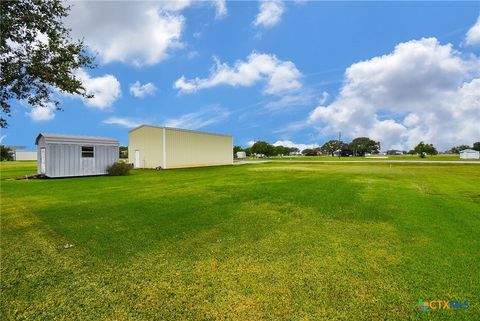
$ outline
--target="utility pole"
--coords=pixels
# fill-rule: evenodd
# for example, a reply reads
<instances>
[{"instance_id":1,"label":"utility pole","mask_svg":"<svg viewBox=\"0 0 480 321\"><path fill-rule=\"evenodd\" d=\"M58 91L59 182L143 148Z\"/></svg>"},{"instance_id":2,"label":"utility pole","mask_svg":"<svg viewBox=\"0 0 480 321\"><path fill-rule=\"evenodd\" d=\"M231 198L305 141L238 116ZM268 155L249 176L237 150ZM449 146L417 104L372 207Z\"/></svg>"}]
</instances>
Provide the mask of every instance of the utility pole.
<instances>
[{"instance_id":1,"label":"utility pole","mask_svg":"<svg viewBox=\"0 0 480 321\"><path fill-rule=\"evenodd\" d=\"M339 142L338 149L338 156L340 159L341 155L341 131L339 131L339 135L338 138L339 136L338 140Z\"/></svg>"}]
</instances>

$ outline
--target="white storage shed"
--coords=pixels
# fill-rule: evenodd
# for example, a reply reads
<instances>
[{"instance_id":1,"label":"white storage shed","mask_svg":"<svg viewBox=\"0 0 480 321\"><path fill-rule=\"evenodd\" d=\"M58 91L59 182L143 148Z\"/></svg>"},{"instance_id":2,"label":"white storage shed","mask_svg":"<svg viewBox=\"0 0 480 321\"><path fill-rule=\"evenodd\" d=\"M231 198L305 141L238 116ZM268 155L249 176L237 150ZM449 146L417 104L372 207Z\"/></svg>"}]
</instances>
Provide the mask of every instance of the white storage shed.
<instances>
[{"instance_id":1,"label":"white storage shed","mask_svg":"<svg viewBox=\"0 0 480 321\"><path fill-rule=\"evenodd\" d=\"M48 134L42 133L37 136L35 143L37 146L38 160L37 164L38 170L38 174L42 174L48 177L68 177L98 175L105 175L107 167L117 162L119 157L119 142L113 138L82 136L68 135Z\"/></svg>"},{"instance_id":2,"label":"white storage shed","mask_svg":"<svg viewBox=\"0 0 480 321\"><path fill-rule=\"evenodd\" d=\"M236 157L239 159L245 159L246 157L246 152L244 151L240 151L236 153Z\"/></svg>"},{"instance_id":3,"label":"white storage shed","mask_svg":"<svg viewBox=\"0 0 480 321\"><path fill-rule=\"evenodd\" d=\"M461 151L460 152L460 158L463 159L480 159L480 152L472 149L466 149Z\"/></svg>"}]
</instances>

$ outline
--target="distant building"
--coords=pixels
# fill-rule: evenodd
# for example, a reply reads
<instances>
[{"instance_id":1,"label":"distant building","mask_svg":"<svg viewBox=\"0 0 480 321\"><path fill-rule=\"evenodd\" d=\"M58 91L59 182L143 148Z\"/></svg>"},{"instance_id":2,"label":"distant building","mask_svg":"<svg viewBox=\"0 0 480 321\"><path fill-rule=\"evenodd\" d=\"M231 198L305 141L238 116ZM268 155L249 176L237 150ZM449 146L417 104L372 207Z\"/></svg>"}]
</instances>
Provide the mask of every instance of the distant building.
<instances>
[{"instance_id":1,"label":"distant building","mask_svg":"<svg viewBox=\"0 0 480 321\"><path fill-rule=\"evenodd\" d=\"M480 159L480 152L472 149L467 149L460 151L460 153L459 154L461 159Z\"/></svg>"},{"instance_id":2,"label":"distant building","mask_svg":"<svg viewBox=\"0 0 480 321\"><path fill-rule=\"evenodd\" d=\"M242 151L240 151L236 153L236 157L240 159L242 159L246 158L246 152Z\"/></svg>"},{"instance_id":3,"label":"distant building","mask_svg":"<svg viewBox=\"0 0 480 321\"><path fill-rule=\"evenodd\" d=\"M48 177L70 177L79 176L102 175L107 174L107 167L112 165L118 161L119 155L119 142L111 138L84 136L49 134L40 133L37 137L35 143L38 149L38 160L37 164L38 170L38 174L42 174Z\"/></svg>"},{"instance_id":4,"label":"distant building","mask_svg":"<svg viewBox=\"0 0 480 321\"><path fill-rule=\"evenodd\" d=\"M37 152L35 151L20 151L16 150L13 154L14 160L19 161L36 161L37 159Z\"/></svg>"}]
</instances>

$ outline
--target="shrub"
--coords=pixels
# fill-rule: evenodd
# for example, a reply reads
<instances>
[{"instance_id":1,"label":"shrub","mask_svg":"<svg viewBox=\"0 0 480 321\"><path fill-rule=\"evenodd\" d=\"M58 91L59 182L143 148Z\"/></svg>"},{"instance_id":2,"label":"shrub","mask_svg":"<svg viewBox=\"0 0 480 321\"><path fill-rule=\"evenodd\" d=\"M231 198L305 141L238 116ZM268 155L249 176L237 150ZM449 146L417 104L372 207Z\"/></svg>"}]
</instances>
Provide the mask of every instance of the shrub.
<instances>
[{"instance_id":1,"label":"shrub","mask_svg":"<svg viewBox=\"0 0 480 321\"><path fill-rule=\"evenodd\" d=\"M131 165L123 162L118 162L114 164L108 167L107 166L107 171L108 175L113 176L125 176L130 174Z\"/></svg>"}]
</instances>

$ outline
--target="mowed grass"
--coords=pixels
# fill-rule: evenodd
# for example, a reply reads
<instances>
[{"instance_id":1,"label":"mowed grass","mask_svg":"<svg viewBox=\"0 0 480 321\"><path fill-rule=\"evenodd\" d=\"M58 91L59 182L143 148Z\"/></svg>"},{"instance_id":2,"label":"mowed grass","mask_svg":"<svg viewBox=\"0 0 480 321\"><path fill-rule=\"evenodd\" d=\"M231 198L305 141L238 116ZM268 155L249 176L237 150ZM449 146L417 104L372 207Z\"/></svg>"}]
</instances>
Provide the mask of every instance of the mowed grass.
<instances>
[{"instance_id":1,"label":"mowed grass","mask_svg":"<svg viewBox=\"0 0 480 321\"><path fill-rule=\"evenodd\" d=\"M93 177L43 180L8 180L9 177L35 172L35 163L1 163L1 320L380 320L480 320L480 165L407 164L332 164L278 163L164 171L136 170L128 177ZM433 310L422 312L415 308L419 298L426 300L468 300L471 306L465 310ZM75 244L72 248L64 249L64 244Z\"/></svg>"}]
</instances>

